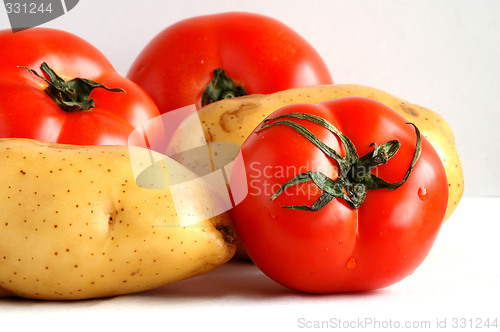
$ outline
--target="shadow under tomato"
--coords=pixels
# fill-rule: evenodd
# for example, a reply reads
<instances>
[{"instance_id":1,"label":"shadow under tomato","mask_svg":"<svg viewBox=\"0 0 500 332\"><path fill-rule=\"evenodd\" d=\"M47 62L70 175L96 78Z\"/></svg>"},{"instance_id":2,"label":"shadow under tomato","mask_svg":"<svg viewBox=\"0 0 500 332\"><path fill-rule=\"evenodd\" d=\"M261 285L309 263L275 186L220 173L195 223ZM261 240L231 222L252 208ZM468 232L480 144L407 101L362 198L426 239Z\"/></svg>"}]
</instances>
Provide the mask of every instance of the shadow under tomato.
<instances>
[{"instance_id":1,"label":"shadow under tomato","mask_svg":"<svg viewBox=\"0 0 500 332\"><path fill-rule=\"evenodd\" d=\"M228 296L263 297L284 296L296 293L280 285L267 277L251 262L230 261L214 270L204 274L137 294L139 296L168 297L186 297L203 299L204 298L214 298Z\"/></svg>"},{"instance_id":2,"label":"shadow under tomato","mask_svg":"<svg viewBox=\"0 0 500 332\"><path fill-rule=\"evenodd\" d=\"M278 298L289 299L294 298L311 300L329 297L333 299L374 296L377 296L385 290L379 290L330 294L318 294L298 292L282 286L266 276L251 262L239 261L235 260L225 264L210 272L188 279L167 285L148 291L137 293L136 296L164 297L165 299L172 298L189 298L194 299L234 297L253 299L274 299Z\"/></svg>"}]
</instances>

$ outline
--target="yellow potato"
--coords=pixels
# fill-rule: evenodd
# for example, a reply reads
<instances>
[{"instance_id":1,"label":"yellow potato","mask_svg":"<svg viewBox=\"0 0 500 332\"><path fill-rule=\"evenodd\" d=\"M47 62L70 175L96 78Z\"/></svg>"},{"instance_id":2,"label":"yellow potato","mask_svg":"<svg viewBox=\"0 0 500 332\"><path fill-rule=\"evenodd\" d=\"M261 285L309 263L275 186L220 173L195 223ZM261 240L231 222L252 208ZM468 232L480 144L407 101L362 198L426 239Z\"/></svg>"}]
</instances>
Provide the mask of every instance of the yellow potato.
<instances>
[{"instance_id":1,"label":"yellow potato","mask_svg":"<svg viewBox=\"0 0 500 332\"><path fill-rule=\"evenodd\" d=\"M130 149L125 146L78 146L54 144L22 139L0 139L0 283L0 296L12 295L29 298L59 300L103 297L146 290L206 272L228 261L234 254L236 246L230 221L225 213L193 223L180 225L179 213L210 215L211 211L205 211L217 197L201 190L196 194L185 198L197 202L187 211L176 211L171 193L162 174L180 170L186 180L197 177L174 163L160 163L160 189L149 189L137 186L132 167L146 167L149 161L141 157L148 155L143 148ZM153 176L145 177L155 187L153 171Z\"/></svg>"},{"instance_id":2,"label":"yellow potato","mask_svg":"<svg viewBox=\"0 0 500 332\"><path fill-rule=\"evenodd\" d=\"M450 127L444 119L436 113L428 109L405 101L384 91L360 85L331 85L327 86L317 86L291 89L268 95L252 95L223 100L203 107L198 113L207 142L231 142L241 146L250 133L259 125L262 120L276 110L287 105L299 103L316 103L348 96L358 96L371 98L383 103L396 111L409 121L417 125L421 132L433 146L441 158L447 175L449 186L449 200L445 220L451 215L457 206L463 194L464 183L461 163L456 149L454 136ZM198 119L192 116L183 125L172 142L170 147L174 151L182 151L188 143L190 128L197 125Z\"/></svg>"}]
</instances>

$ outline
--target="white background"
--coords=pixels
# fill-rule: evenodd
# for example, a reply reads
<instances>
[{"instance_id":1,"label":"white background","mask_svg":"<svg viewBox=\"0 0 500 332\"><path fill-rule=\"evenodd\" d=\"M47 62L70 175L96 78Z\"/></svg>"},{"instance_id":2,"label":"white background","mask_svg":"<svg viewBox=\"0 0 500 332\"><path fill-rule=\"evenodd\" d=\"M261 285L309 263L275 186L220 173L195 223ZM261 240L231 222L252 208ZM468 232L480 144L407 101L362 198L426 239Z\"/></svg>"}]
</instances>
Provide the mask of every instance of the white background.
<instances>
[{"instance_id":1,"label":"white background","mask_svg":"<svg viewBox=\"0 0 500 332\"><path fill-rule=\"evenodd\" d=\"M470 196L500 196L500 159L498 144L500 140L500 0L356 0L352 1L330 0L219 0L186 0L182 1L162 0L81 0L77 6L65 15L43 25L66 30L86 39L100 49L110 60L121 74L125 75L140 50L160 31L176 21L193 16L226 11L250 11L269 15L289 25L313 45L325 60L336 83L360 84L379 88L414 103L427 107L441 114L450 124L454 131L465 174L465 195ZM0 7L0 29L9 28L6 12Z\"/></svg>"},{"instance_id":2,"label":"white background","mask_svg":"<svg viewBox=\"0 0 500 332\"><path fill-rule=\"evenodd\" d=\"M445 224L429 256L414 274L397 284L376 292L314 296L290 292L263 276L253 265L227 264L205 275L141 294L106 299L65 303L16 300L0 300L0 318L2 330L109 330L173 331L216 328L222 331L286 331L301 330L298 320L353 320L371 318L385 322L430 321L435 331L438 320L446 319L446 330L457 331L470 329L453 328L453 318L470 319L473 324L481 320L497 318L499 325L500 271L498 261L500 228L496 208L500 203L500 198L475 198L471 196L500 196L500 159L497 145L500 139L500 0L366 0L344 1L336 0L224 1L82 0L72 11L43 26L63 29L79 35L100 49L124 76L143 46L166 26L186 17L233 10L260 12L281 20L305 37L325 59L336 83L349 83L373 86L439 112L450 123L455 133L465 174L466 196L455 213ZM0 6L0 28L9 28L6 12ZM359 326L344 331L372 330Z\"/></svg>"}]
</instances>

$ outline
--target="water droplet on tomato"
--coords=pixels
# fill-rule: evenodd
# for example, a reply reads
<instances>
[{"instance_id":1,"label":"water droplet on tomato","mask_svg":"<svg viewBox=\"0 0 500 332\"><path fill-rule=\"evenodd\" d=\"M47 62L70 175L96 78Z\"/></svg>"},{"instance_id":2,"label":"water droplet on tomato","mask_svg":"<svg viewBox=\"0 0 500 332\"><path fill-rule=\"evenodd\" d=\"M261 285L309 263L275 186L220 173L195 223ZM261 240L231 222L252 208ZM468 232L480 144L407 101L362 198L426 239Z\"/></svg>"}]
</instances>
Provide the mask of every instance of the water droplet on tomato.
<instances>
[{"instance_id":1,"label":"water droplet on tomato","mask_svg":"<svg viewBox=\"0 0 500 332\"><path fill-rule=\"evenodd\" d=\"M342 244L342 240L340 240L342 239L338 240L338 244L341 245Z\"/></svg>"},{"instance_id":2,"label":"water droplet on tomato","mask_svg":"<svg viewBox=\"0 0 500 332\"><path fill-rule=\"evenodd\" d=\"M420 187L418 190L418 194L419 198L423 201L427 199L428 197L428 192L426 188L424 187Z\"/></svg>"},{"instance_id":3,"label":"water droplet on tomato","mask_svg":"<svg viewBox=\"0 0 500 332\"><path fill-rule=\"evenodd\" d=\"M356 262L355 258L353 257L352 257L347 261L346 265L348 269L353 269L355 268L357 263Z\"/></svg>"}]
</instances>

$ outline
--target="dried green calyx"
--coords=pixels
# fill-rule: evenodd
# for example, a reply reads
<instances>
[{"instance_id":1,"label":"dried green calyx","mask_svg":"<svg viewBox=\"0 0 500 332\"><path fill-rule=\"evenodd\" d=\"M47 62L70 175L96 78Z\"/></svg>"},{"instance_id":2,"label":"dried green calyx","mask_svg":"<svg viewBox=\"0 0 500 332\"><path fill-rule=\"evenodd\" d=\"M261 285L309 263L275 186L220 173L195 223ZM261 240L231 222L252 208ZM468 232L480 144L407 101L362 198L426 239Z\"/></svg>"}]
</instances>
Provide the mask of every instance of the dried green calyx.
<instances>
[{"instance_id":1,"label":"dried green calyx","mask_svg":"<svg viewBox=\"0 0 500 332\"><path fill-rule=\"evenodd\" d=\"M385 164L396 154L400 146L399 140L392 140L379 146L372 142L373 150L359 158L355 147L351 140L325 119L314 115L303 113L288 113L264 121L257 132L279 125L285 125L293 129L310 141L328 157L333 159L338 163L340 171L337 179L333 180L323 173L309 171L296 175L279 188L271 198L272 202L289 187L313 181L323 192L316 202L311 206L305 205L283 206L283 208L313 211L318 211L331 201L335 197L343 199L353 208L357 209L364 201L367 191L381 189L395 190L405 183L409 177L421 153L421 139L419 129L412 123L408 123L414 127L417 137L415 150L409 167L402 180L394 183L388 182L374 175L371 171L374 167ZM291 119L297 119L306 120L320 125L338 137L346 150L346 157L342 156L323 142L307 128Z\"/></svg>"},{"instance_id":2,"label":"dried green calyx","mask_svg":"<svg viewBox=\"0 0 500 332\"><path fill-rule=\"evenodd\" d=\"M90 99L90 95L93 89L100 88L113 92L126 92L120 88L109 88L103 84L86 79L80 78L75 78L69 81L66 81L60 77L44 62L41 66L42 72L46 74L49 79L47 79L43 76L38 74L35 70L27 67L19 66L19 68L27 69L31 74L35 75L45 81L48 85L45 91L64 112L77 112L90 110L91 108L95 107L95 103L93 99Z\"/></svg>"},{"instance_id":3,"label":"dried green calyx","mask_svg":"<svg viewBox=\"0 0 500 332\"><path fill-rule=\"evenodd\" d=\"M204 91L202 95L201 103L203 107L209 104L220 100L225 99L247 95L247 93L243 86L239 85L228 76L223 69L218 68L213 71L213 78Z\"/></svg>"}]
</instances>

